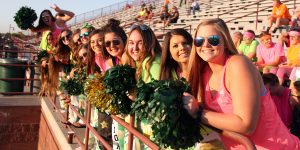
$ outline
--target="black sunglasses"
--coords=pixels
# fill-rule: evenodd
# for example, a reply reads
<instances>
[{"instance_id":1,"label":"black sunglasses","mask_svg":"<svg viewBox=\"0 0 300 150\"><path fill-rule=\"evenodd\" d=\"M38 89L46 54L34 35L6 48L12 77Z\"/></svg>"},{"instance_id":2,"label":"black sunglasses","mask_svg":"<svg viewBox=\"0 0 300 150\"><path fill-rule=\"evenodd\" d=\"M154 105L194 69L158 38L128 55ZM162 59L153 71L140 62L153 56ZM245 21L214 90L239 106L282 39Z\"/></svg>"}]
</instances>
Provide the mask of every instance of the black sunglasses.
<instances>
[{"instance_id":1,"label":"black sunglasses","mask_svg":"<svg viewBox=\"0 0 300 150\"><path fill-rule=\"evenodd\" d=\"M71 38L72 34L70 33L69 33L65 36L61 37L61 39L66 40Z\"/></svg>"},{"instance_id":2,"label":"black sunglasses","mask_svg":"<svg viewBox=\"0 0 300 150\"><path fill-rule=\"evenodd\" d=\"M84 32L86 33L80 34L80 38L89 36L89 32Z\"/></svg>"},{"instance_id":3,"label":"black sunglasses","mask_svg":"<svg viewBox=\"0 0 300 150\"><path fill-rule=\"evenodd\" d=\"M146 25L144 24L138 25L140 24L133 24L130 28L131 31L139 27L141 30L145 31L149 29L150 28Z\"/></svg>"},{"instance_id":4,"label":"black sunglasses","mask_svg":"<svg viewBox=\"0 0 300 150\"><path fill-rule=\"evenodd\" d=\"M87 53L85 51L85 54L84 52L82 56L79 56L80 61L81 60L85 57L87 57Z\"/></svg>"},{"instance_id":5,"label":"black sunglasses","mask_svg":"<svg viewBox=\"0 0 300 150\"><path fill-rule=\"evenodd\" d=\"M106 47L110 47L112 43L114 46L120 45L119 44L121 43L120 40L113 40L111 41L106 41L105 44Z\"/></svg>"},{"instance_id":6,"label":"black sunglasses","mask_svg":"<svg viewBox=\"0 0 300 150\"><path fill-rule=\"evenodd\" d=\"M207 37L207 39L208 43L212 46L218 46L220 43L220 36L214 35ZM199 47L203 45L205 38L201 36L197 37L194 39L194 45L197 47Z\"/></svg>"}]
</instances>

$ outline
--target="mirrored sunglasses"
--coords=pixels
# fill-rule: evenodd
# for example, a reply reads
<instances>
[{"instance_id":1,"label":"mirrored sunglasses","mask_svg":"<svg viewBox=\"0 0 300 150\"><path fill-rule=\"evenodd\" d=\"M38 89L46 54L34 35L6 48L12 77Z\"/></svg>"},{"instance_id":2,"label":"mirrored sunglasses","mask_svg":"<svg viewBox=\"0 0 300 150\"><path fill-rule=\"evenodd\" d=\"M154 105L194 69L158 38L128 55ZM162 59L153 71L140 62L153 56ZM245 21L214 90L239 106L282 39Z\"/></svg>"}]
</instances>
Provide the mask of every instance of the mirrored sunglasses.
<instances>
[{"instance_id":1,"label":"mirrored sunglasses","mask_svg":"<svg viewBox=\"0 0 300 150\"><path fill-rule=\"evenodd\" d=\"M89 32L84 32L86 33L80 34L80 38L89 36Z\"/></svg>"},{"instance_id":2,"label":"mirrored sunglasses","mask_svg":"<svg viewBox=\"0 0 300 150\"><path fill-rule=\"evenodd\" d=\"M206 38L208 42L211 46L218 46L220 43L220 36L215 35L211 35L213 36L210 36ZM199 47L203 45L205 38L201 36L197 37L194 39L194 45L197 47Z\"/></svg>"},{"instance_id":3,"label":"mirrored sunglasses","mask_svg":"<svg viewBox=\"0 0 300 150\"><path fill-rule=\"evenodd\" d=\"M121 42L120 40L113 40L111 41L106 41L105 44L106 47L110 47L111 45L111 44L115 46L119 45Z\"/></svg>"}]
</instances>

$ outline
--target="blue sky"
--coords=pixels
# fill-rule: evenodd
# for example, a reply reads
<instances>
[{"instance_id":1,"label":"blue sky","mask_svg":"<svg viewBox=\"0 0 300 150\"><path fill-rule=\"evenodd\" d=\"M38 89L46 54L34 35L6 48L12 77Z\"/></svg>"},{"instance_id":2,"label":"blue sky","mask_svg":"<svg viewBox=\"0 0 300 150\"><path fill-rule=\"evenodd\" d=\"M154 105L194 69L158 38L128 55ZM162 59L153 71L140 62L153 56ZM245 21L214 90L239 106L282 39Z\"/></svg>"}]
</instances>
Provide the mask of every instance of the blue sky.
<instances>
[{"instance_id":1,"label":"blue sky","mask_svg":"<svg viewBox=\"0 0 300 150\"><path fill-rule=\"evenodd\" d=\"M17 26L14 21L14 17L16 12L23 6L27 6L30 7L35 10L38 17L39 17L40 12L45 9L49 9L51 10L53 14L56 14L54 10L49 7L54 4L58 5L61 9L64 9L73 11L76 15L80 14L96 9L111 5L111 4L115 4L119 2L123 2L127 0L5 0L7 1L1 3L0 14L0 33L5 33L9 32L10 24L11 26L11 32L17 32L21 31ZM38 18L35 23L36 25L38 20ZM27 33L29 32L24 32Z\"/></svg>"}]
</instances>

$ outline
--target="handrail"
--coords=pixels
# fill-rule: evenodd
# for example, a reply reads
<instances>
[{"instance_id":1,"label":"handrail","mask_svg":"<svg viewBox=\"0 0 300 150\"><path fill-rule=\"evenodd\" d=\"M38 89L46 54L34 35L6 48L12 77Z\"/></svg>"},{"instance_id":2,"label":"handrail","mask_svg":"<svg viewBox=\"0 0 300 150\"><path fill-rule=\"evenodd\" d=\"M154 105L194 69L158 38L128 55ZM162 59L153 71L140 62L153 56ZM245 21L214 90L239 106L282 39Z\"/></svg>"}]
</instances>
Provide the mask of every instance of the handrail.
<instances>
[{"instance_id":1,"label":"handrail","mask_svg":"<svg viewBox=\"0 0 300 150\"><path fill-rule=\"evenodd\" d=\"M68 26L72 27L73 26L80 24L84 22L86 22L94 20L97 18L103 17L108 15L112 15L117 12L124 10L124 9L127 4L131 4L132 7L136 7L139 6L140 2L141 1L135 0L128 0L114 4L101 8L90 11L77 15L70 21L69 20ZM146 3L144 4L150 4L148 3L163 1L161 0L142 0ZM81 21L78 19L83 18L83 20L81 19L83 21ZM106 10L110 10L108 11L106 13ZM113 9L116 8L117 6L117 9ZM72 22L73 20L73 23L69 23ZM88 15L89 14L91 15ZM87 18L89 19L86 19Z\"/></svg>"},{"instance_id":2,"label":"handrail","mask_svg":"<svg viewBox=\"0 0 300 150\"><path fill-rule=\"evenodd\" d=\"M220 16L233 12L239 10L250 6L259 4L259 3L267 0L259 0L256 2L251 4L245 5L242 7L237 8L223 13L222 14L218 14L218 16L216 17L220 18Z\"/></svg>"}]
</instances>

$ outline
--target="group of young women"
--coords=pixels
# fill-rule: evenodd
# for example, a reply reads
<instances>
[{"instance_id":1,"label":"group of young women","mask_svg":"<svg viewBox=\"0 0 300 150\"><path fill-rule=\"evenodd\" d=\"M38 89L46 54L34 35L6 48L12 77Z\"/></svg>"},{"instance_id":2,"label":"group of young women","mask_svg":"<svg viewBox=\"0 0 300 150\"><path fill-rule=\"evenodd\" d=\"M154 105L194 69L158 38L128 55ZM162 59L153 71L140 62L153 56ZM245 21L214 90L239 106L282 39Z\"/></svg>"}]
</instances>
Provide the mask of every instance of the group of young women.
<instances>
[{"instance_id":1,"label":"group of young women","mask_svg":"<svg viewBox=\"0 0 300 150\"><path fill-rule=\"evenodd\" d=\"M224 131L237 133L245 136L253 142L257 149L300 149L300 142L298 138L290 134L289 130L286 128L280 119L268 90L264 85L260 74L251 61L244 56L239 55L231 38L228 28L222 19L214 19L204 20L198 25L194 38L184 29L174 29L167 33L161 46L151 28L143 24L132 24L128 36L119 25L120 21L111 18L106 25L100 29L96 29L87 23L77 32L72 33L69 29L63 29L57 37L56 45L49 51L50 57L44 61L47 75L45 78L44 94L56 95L59 85L59 80L66 78L78 78L84 81L89 75L97 73L104 73L112 67L121 64L127 64L136 69L136 78L141 79L146 83L155 80L176 80L182 78L186 78L189 82L192 89L192 93L184 93L183 97L184 107L193 117L200 118L202 123ZM104 113L98 113L95 108L92 117L92 125L97 128L101 135L111 144L115 144L112 138L111 126L113 123L110 117ZM243 149L242 145L234 140L222 135L214 134L207 141L198 141L203 145L210 143L214 144L216 139L222 143L216 146L228 149ZM140 131L152 138L148 123L143 121L145 128ZM87 102L86 100L79 100L76 102L70 102L80 108L84 108L83 104ZM64 94L61 94L61 102L66 103L70 101ZM135 93L129 93L129 97L134 101ZM108 127L104 126L103 119L108 123ZM139 148L143 149L147 147L141 144ZM78 117L72 123L78 122ZM119 147L123 144L118 141ZM50 28L50 33L55 34Z\"/></svg>"}]
</instances>

